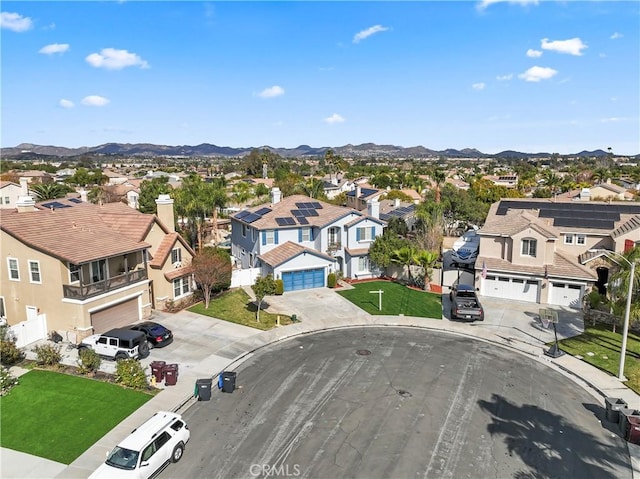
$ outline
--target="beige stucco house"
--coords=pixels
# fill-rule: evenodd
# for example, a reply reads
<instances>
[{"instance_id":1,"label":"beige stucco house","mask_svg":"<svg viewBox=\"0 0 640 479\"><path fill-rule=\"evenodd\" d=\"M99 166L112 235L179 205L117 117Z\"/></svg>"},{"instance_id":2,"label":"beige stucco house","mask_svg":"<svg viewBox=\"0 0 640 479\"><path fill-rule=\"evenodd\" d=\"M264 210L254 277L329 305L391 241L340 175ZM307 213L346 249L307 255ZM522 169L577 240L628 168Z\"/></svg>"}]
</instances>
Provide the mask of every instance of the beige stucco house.
<instances>
[{"instance_id":1,"label":"beige stucco house","mask_svg":"<svg viewBox=\"0 0 640 479\"><path fill-rule=\"evenodd\" d=\"M616 266L602 250L620 253L640 243L640 203L620 202L597 202L555 201L551 199L509 199L499 201L491 206L485 225L478 232L480 243L479 255L475 264L475 281L480 294L507 299L580 308L585 294L594 286L604 290L608 281L610 268Z\"/></svg>"},{"instance_id":2,"label":"beige stucco house","mask_svg":"<svg viewBox=\"0 0 640 479\"><path fill-rule=\"evenodd\" d=\"M143 214L121 203L94 205L75 198L54 200L36 204L30 196L20 197L16 210L3 210L0 220L1 287L0 298L0 311L24 345L45 336L53 329L72 341L78 341L87 335L126 325L150 316L152 309L163 308L168 300L180 300L192 293L192 275L189 265L194 252L174 230L173 201L167 196L158 198L158 216Z\"/></svg>"}]
</instances>

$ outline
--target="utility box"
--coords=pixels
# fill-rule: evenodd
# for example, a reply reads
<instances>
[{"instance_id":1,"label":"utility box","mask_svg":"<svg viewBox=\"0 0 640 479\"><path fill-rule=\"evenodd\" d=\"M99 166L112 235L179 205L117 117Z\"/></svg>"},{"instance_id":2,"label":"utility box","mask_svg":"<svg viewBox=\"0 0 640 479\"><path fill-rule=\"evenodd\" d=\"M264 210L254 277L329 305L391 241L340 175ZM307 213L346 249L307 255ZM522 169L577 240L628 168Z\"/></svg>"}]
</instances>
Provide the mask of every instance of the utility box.
<instances>
[{"instance_id":1,"label":"utility box","mask_svg":"<svg viewBox=\"0 0 640 479\"><path fill-rule=\"evenodd\" d=\"M628 407L628 405L623 399L617 398L607 397L605 399L606 413L606 417L607 421L614 423L619 423L619 414L620 410Z\"/></svg>"},{"instance_id":2,"label":"utility box","mask_svg":"<svg viewBox=\"0 0 640 479\"><path fill-rule=\"evenodd\" d=\"M176 385L178 378L178 364L167 364L164 369L165 381L165 385L169 386L172 385Z\"/></svg>"},{"instance_id":3,"label":"utility box","mask_svg":"<svg viewBox=\"0 0 640 479\"><path fill-rule=\"evenodd\" d=\"M199 401L208 401L211 399L211 395L212 379L197 379L196 383L197 397Z\"/></svg>"},{"instance_id":4,"label":"utility box","mask_svg":"<svg viewBox=\"0 0 640 479\"><path fill-rule=\"evenodd\" d=\"M222 392L228 393L232 393L235 389L236 383L236 372L226 371L225 370L222 374Z\"/></svg>"}]
</instances>

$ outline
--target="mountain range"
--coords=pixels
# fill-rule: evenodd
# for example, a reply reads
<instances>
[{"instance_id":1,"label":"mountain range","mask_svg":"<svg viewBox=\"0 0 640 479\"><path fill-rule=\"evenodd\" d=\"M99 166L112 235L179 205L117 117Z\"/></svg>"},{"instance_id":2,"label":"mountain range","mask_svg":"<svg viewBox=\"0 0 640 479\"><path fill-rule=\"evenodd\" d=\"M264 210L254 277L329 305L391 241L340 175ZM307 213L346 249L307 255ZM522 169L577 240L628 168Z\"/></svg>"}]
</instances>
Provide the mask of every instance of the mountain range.
<instances>
[{"instance_id":1,"label":"mountain range","mask_svg":"<svg viewBox=\"0 0 640 479\"><path fill-rule=\"evenodd\" d=\"M437 150L428 149L422 146L406 147L368 143L357 145L348 144L340 147L322 147L316 148L306 145L301 145L295 148L276 148L269 146L238 148L214 145L206 143L194 146L185 145L175 146L140 143L133 144L125 143L107 143L100 146L72 148L21 143L15 147L1 148L1 154L3 158L39 156L71 157L90 154L99 155L149 157L167 156L178 157L241 157L249 154L254 149L262 150L267 149L283 157L322 157L329 148L342 157L362 157L423 158L443 156L449 158L503 158L510 159L533 158L547 158L553 155L545 152L529 153L508 150L495 154L485 154L473 148ZM608 153L602 150L593 151L583 151L573 154L560 156L581 157L605 157Z\"/></svg>"}]
</instances>

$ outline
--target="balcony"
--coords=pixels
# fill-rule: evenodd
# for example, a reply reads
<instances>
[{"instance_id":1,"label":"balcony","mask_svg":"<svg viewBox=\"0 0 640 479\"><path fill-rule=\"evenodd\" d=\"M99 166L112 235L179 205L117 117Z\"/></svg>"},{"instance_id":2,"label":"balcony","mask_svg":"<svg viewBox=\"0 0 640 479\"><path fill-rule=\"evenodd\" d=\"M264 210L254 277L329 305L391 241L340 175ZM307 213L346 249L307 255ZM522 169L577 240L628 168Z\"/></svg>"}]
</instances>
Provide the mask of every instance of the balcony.
<instances>
[{"instance_id":1,"label":"balcony","mask_svg":"<svg viewBox=\"0 0 640 479\"><path fill-rule=\"evenodd\" d=\"M332 256L343 247L339 241L337 242L330 242L328 245L327 250L327 254L331 256Z\"/></svg>"},{"instance_id":2,"label":"balcony","mask_svg":"<svg viewBox=\"0 0 640 479\"><path fill-rule=\"evenodd\" d=\"M72 299L83 300L119 289L123 287L143 281L148 278L146 269L139 269L108 278L102 281L93 282L85 285L63 285L63 294L64 298Z\"/></svg>"}]
</instances>

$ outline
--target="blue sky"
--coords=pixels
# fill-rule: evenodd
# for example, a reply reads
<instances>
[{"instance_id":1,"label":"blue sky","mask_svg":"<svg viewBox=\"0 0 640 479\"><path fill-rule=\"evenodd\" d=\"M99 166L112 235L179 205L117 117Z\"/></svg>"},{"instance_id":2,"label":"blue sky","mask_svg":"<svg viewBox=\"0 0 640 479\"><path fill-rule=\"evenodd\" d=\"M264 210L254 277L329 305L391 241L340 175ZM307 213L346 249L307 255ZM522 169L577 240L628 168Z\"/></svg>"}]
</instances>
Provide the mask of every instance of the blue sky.
<instances>
[{"instance_id":1,"label":"blue sky","mask_svg":"<svg viewBox=\"0 0 640 479\"><path fill-rule=\"evenodd\" d=\"M110 142L179 145L215 144L220 146L327 147L370 142L408 147L420 145L437 150L475 148L487 153L511 150L565 154L611 147L614 154L640 154L640 3L635 1L512 1L488 0L473 2L199 2L195 1L133 2L1 2L2 148L27 143L73 147L94 146Z\"/></svg>"}]
</instances>

